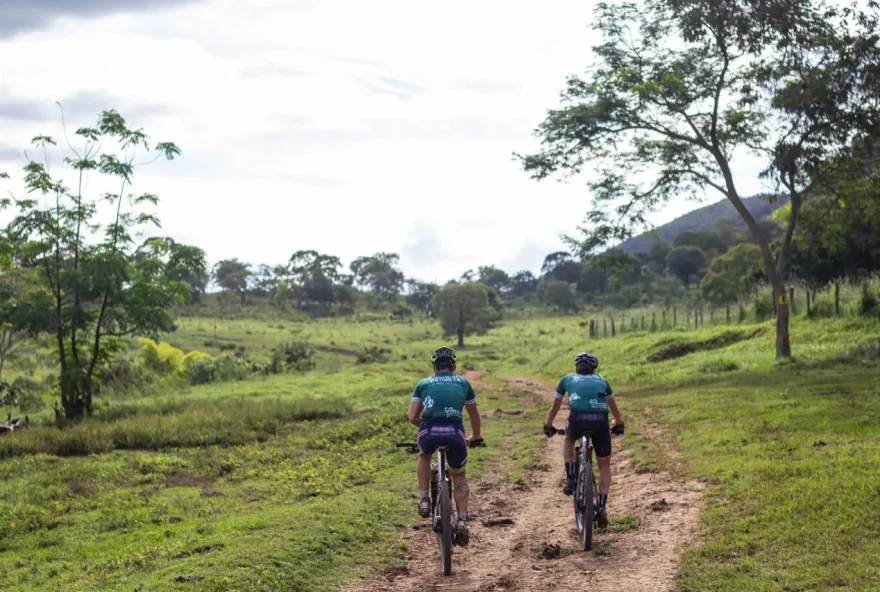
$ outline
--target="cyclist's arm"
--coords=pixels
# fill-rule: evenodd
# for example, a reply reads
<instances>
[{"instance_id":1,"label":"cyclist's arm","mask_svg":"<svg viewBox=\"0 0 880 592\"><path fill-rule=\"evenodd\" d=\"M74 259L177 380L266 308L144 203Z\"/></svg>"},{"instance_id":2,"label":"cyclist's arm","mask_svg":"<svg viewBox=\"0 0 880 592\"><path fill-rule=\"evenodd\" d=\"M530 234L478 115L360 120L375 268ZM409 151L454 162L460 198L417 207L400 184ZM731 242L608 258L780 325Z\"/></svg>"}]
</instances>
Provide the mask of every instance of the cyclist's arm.
<instances>
[{"instance_id":1,"label":"cyclist's arm","mask_svg":"<svg viewBox=\"0 0 880 592\"><path fill-rule=\"evenodd\" d=\"M624 423L620 412L615 400L613 391L609 383L605 380L606 388L604 398L606 403L614 418L617 425L621 425Z\"/></svg>"},{"instance_id":2,"label":"cyclist's arm","mask_svg":"<svg viewBox=\"0 0 880 592\"><path fill-rule=\"evenodd\" d=\"M477 440L481 438L481 419L475 399L474 401L466 403L465 407L467 411L470 422L472 433L471 440Z\"/></svg>"},{"instance_id":3,"label":"cyclist's arm","mask_svg":"<svg viewBox=\"0 0 880 592\"><path fill-rule=\"evenodd\" d=\"M470 421L472 432L471 440L475 440L480 439L481 427L481 419L477 407L476 395L471 384L468 381L467 386L467 392L465 398L465 405Z\"/></svg>"},{"instance_id":4,"label":"cyclist's arm","mask_svg":"<svg viewBox=\"0 0 880 592\"><path fill-rule=\"evenodd\" d=\"M415 426L419 426L421 422L421 414L423 407L422 402L416 399L412 399L409 411L409 422Z\"/></svg>"},{"instance_id":5,"label":"cyclist's arm","mask_svg":"<svg viewBox=\"0 0 880 592\"><path fill-rule=\"evenodd\" d=\"M607 404L615 419L615 423L619 425L624 423L620 412L613 394L609 395L606 395L605 400Z\"/></svg>"},{"instance_id":6,"label":"cyclist's arm","mask_svg":"<svg viewBox=\"0 0 880 592\"><path fill-rule=\"evenodd\" d=\"M545 419L545 425L552 425L552 424L562 405L565 396L564 392L561 394L557 391L554 396L554 400L548 413Z\"/></svg>"}]
</instances>

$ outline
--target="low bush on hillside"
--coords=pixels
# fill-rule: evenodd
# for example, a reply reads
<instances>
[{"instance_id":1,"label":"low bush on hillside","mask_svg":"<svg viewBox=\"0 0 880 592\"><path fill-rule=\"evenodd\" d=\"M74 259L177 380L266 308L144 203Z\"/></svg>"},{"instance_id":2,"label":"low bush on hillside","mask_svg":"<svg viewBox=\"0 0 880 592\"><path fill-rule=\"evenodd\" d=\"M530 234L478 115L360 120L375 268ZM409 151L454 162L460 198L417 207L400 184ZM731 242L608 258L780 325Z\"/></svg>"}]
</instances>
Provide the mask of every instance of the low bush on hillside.
<instances>
[{"instance_id":1,"label":"low bush on hillside","mask_svg":"<svg viewBox=\"0 0 880 592\"><path fill-rule=\"evenodd\" d=\"M300 372L305 372L314 369L316 363L314 360L314 350L307 342L301 341L296 341L277 347L272 350L272 357L266 369L267 373L278 374L293 370Z\"/></svg>"},{"instance_id":2,"label":"low bush on hillside","mask_svg":"<svg viewBox=\"0 0 880 592\"><path fill-rule=\"evenodd\" d=\"M367 346L362 353L358 354L357 361L358 364L363 364L384 363L388 361L389 355L393 352L390 349L379 346Z\"/></svg>"}]
</instances>

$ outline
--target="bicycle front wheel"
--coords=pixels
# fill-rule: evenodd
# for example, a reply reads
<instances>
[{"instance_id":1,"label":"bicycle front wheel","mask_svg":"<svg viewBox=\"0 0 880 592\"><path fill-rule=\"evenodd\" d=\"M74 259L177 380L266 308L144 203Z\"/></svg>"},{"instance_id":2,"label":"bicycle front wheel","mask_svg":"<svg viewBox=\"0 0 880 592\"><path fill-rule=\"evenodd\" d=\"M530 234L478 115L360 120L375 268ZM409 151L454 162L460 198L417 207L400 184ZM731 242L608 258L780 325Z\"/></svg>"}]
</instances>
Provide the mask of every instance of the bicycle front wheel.
<instances>
[{"instance_id":1,"label":"bicycle front wheel","mask_svg":"<svg viewBox=\"0 0 880 592\"><path fill-rule=\"evenodd\" d=\"M452 571L452 545L453 531L450 486L448 481L442 481L439 485L439 511L441 526L437 533L437 538L443 571L443 575L451 575Z\"/></svg>"}]
</instances>

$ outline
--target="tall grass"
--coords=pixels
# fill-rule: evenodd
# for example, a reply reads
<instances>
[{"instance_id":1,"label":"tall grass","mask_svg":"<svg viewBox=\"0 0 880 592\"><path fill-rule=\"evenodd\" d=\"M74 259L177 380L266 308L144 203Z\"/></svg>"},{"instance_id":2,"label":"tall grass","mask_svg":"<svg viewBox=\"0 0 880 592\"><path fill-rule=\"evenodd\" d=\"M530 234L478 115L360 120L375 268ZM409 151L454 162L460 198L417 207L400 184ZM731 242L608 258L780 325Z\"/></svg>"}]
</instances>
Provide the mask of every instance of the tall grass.
<instances>
[{"instance_id":1,"label":"tall grass","mask_svg":"<svg viewBox=\"0 0 880 592\"><path fill-rule=\"evenodd\" d=\"M349 401L307 397L303 398L285 399L167 401L155 406L131 405L116 406L98 416L61 429L52 427L37 427L0 439L0 459L18 455L43 453L62 456L104 453L116 449L143 450L158 450L167 448L218 445L227 446L263 440L282 431L295 422L346 417L352 411Z\"/></svg>"}]
</instances>

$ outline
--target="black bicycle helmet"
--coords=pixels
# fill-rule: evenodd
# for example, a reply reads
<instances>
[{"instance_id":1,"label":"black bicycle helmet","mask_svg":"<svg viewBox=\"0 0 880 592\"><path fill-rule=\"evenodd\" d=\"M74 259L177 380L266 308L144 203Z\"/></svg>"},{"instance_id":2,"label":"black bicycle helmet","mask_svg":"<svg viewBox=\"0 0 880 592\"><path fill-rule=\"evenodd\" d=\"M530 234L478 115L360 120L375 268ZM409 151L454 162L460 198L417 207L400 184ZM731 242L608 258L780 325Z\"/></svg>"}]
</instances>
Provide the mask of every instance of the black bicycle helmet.
<instances>
[{"instance_id":1,"label":"black bicycle helmet","mask_svg":"<svg viewBox=\"0 0 880 592\"><path fill-rule=\"evenodd\" d=\"M437 367L438 364L443 365L449 365L454 367L456 362L456 356L454 350L444 346L433 351L431 357L433 366Z\"/></svg>"},{"instance_id":2,"label":"black bicycle helmet","mask_svg":"<svg viewBox=\"0 0 880 592\"><path fill-rule=\"evenodd\" d=\"M595 371L598 367L599 363L598 359L594 354L583 352L576 355L574 359L574 363L576 367L583 365L585 365L590 368L591 371Z\"/></svg>"}]
</instances>

